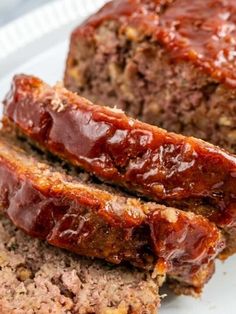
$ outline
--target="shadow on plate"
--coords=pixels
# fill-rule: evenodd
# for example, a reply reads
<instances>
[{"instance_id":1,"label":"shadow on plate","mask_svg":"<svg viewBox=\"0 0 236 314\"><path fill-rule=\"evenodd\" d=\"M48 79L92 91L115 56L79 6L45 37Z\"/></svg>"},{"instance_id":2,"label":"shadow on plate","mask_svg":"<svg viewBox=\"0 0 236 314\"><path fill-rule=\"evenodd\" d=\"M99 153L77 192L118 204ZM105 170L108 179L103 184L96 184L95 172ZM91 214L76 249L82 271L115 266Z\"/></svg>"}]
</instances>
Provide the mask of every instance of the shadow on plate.
<instances>
[{"instance_id":1,"label":"shadow on plate","mask_svg":"<svg viewBox=\"0 0 236 314\"><path fill-rule=\"evenodd\" d=\"M163 296L162 303L161 301L162 307L164 307L166 303L167 304L173 302L178 296L173 293L168 287L165 283L160 289L160 293L159 291L160 296Z\"/></svg>"}]
</instances>

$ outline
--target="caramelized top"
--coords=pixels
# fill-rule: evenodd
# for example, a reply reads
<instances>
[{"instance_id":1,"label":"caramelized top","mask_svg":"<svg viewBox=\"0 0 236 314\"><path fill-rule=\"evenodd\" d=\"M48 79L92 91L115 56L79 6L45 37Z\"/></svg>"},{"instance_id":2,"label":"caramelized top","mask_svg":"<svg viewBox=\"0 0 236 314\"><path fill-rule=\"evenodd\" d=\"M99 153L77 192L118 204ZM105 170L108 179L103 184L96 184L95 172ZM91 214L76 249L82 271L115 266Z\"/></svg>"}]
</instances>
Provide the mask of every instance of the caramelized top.
<instances>
[{"instance_id":1,"label":"caramelized top","mask_svg":"<svg viewBox=\"0 0 236 314\"><path fill-rule=\"evenodd\" d=\"M178 135L127 117L124 113L104 107L97 106L59 86L51 88L40 80L29 76L19 75L14 78L12 88L5 101L5 125L12 121L23 134L45 148L75 165L83 168L105 181L120 185L130 190L147 196L152 199L171 203L176 201L179 207L189 206L190 210L198 212L197 208L206 202L212 206L212 211L205 214L220 226L236 226L236 157L210 144L194 138Z\"/></svg>"},{"instance_id":2,"label":"caramelized top","mask_svg":"<svg viewBox=\"0 0 236 314\"><path fill-rule=\"evenodd\" d=\"M201 286L203 282L196 283L195 276L201 267L209 263L225 246L224 240L214 224L199 216L152 203L143 203L136 199L123 196L99 189L90 182L86 183L79 177L67 176L62 169L58 172L40 157L32 156L31 151L20 148L21 143L0 137L0 205L15 224L29 234L46 240L51 244L84 255L102 258L114 263L119 263L124 260L129 261L137 266L147 268L153 267L156 262L171 274L180 274L183 281Z\"/></svg>"},{"instance_id":3,"label":"caramelized top","mask_svg":"<svg viewBox=\"0 0 236 314\"><path fill-rule=\"evenodd\" d=\"M178 59L190 61L204 71L210 74L212 78L223 83L232 88L236 87L236 17L236 0L193 0L195 1L183 0L164 1L158 0L116 0L105 5L102 9L74 31L73 36L81 35L85 35L88 30L91 32L105 21L110 20L116 20L120 22L122 27L129 25L134 27L140 30L142 34L150 36L156 39L166 47L173 59Z\"/></svg>"}]
</instances>

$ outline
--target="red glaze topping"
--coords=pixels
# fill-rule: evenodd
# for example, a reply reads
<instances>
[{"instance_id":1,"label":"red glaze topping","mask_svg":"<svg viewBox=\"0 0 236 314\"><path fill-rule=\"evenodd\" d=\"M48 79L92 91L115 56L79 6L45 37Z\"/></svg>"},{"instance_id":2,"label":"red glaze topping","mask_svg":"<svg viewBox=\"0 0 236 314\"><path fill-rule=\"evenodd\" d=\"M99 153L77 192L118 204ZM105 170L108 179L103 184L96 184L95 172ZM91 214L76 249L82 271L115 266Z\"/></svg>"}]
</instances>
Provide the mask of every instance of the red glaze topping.
<instances>
[{"instance_id":1,"label":"red glaze topping","mask_svg":"<svg viewBox=\"0 0 236 314\"><path fill-rule=\"evenodd\" d=\"M142 203L136 199L131 199L110 193L82 183L74 178L56 172L46 164L39 159L31 156L28 152L16 147L8 140L0 138L0 206L7 214L14 224L32 236L47 240L51 244L84 255L102 258L117 264L124 260L128 261L140 267L149 268L154 266L155 262L160 262L165 264L170 274L181 273L181 279L191 284L201 267L210 263L224 247L224 242L219 232L215 226L202 217L152 203ZM204 282L198 282L200 286Z\"/></svg>"},{"instance_id":2,"label":"red glaze topping","mask_svg":"<svg viewBox=\"0 0 236 314\"><path fill-rule=\"evenodd\" d=\"M192 138L170 133L158 128L127 117L122 112L94 105L82 98L60 87L51 88L40 80L33 77L21 75L14 78L12 89L5 101L5 123L12 122L18 127L20 131L43 147L69 161L74 165L81 167L106 181L123 186L130 190L135 191L156 200L160 200L166 203L176 201L181 208L189 203L190 210L195 211L194 206L198 206L207 201L213 208L211 213L207 213L208 217L219 225L232 227L236 225L236 157L208 143Z\"/></svg>"},{"instance_id":3,"label":"red glaze topping","mask_svg":"<svg viewBox=\"0 0 236 314\"><path fill-rule=\"evenodd\" d=\"M78 28L74 31L73 36L81 35L85 34L88 29L92 30L100 26L104 21L111 20L115 20L120 22L122 26L127 25L131 25L138 29L145 35L151 35L165 46L169 50L169 54L175 59L180 59L190 61L201 69L210 74L214 79L223 83L232 88L236 87L236 18L236 0L196 0L192 1L186 0L165 1L155 0L115 0L107 5Z\"/></svg>"}]
</instances>

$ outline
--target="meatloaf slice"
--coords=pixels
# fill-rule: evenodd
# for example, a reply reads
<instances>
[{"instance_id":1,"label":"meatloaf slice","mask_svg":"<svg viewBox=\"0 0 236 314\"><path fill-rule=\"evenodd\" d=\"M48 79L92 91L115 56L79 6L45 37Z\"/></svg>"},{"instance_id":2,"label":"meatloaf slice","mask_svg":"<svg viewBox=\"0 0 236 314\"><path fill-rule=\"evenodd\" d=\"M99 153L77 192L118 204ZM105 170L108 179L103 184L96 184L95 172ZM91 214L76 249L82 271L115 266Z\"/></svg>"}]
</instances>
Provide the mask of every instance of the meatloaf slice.
<instances>
[{"instance_id":1,"label":"meatloaf slice","mask_svg":"<svg viewBox=\"0 0 236 314\"><path fill-rule=\"evenodd\" d=\"M105 181L110 182L168 205L202 214L214 222L227 233L228 243L226 255L236 251L236 156L227 153L217 147L197 139L181 136L138 121L127 117L124 113L104 107L97 106L59 86L52 88L37 78L23 75L14 77L11 90L5 100L4 119L3 124L11 129L9 133L16 128L29 139L31 139L41 147L90 172Z\"/></svg>"},{"instance_id":2,"label":"meatloaf slice","mask_svg":"<svg viewBox=\"0 0 236 314\"><path fill-rule=\"evenodd\" d=\"M115 0L105 5L98 13L91 17L75 30L72 34L65 75L65 86L97 103L103 103L109 106L116 106L122 109L132 116L175 132L197 137L236 152L236 59L235 48L236 26L236 0L231 0L162 0Z\"/></svg>"},{"instance_id":3,"label":"meatloaf slice","mask_svg":"<svg viewBox=\"0 0 236 314\"><path fill-rule=\"evenodd\" d=\"M44 314L48 313L59 314L137 314L156 314L160 304L157 281L151 278L149 274L132 268L111 266L105 263L76 256L51 247L39 240L31 238L15 228L8 220L0 215L0 314Z\"/></svg>"},{"instance_id":4,"label":"meatloaf slice","mask_svg":"<svg viewBox=\"0 0 236 314\"><path fill-rule=\"evenodd\" d=\"M171 278L177 280L192 289L193 293L199 293L203 285L211 276L214 269L214 258L224 247L224 240L217 228L205 218L178 210L153 203L144 203L103 185L92 183L88 175L82 173L68 174L61 166L57 167L55 162L51 164L27 145L17 140L0 136L0 206L15 225L30 235L45 240L50 244L63 248L82 255L101 258L115 264L127 261L136 266L147 269L154 269L155 276L163 281L166 270Z\"/></svg>"}]
</instances>

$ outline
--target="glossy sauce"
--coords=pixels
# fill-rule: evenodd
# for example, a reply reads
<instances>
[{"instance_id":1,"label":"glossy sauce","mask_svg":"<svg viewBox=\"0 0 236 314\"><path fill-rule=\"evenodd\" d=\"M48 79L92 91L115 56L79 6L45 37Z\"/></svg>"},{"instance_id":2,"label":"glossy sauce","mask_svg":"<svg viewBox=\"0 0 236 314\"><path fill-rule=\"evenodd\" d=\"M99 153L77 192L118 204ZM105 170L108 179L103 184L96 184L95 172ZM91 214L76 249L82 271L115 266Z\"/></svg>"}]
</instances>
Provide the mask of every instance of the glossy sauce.
<instances>
[{"instance_id":1,"label":"glossy sauce","mask_svg":"<svg viewBox=\"0 0 236 314\"><path fill-rule=\"evenodd\" d=\"M190 211L197 211L198 207L207 202L213 209L208 217L219 225L232 227L236 225L236 157L218 148L199 140L167 132L163 130L126 117L123 113L103 107L93 105L88 101L60 88L52 89L35 78L24 76L17 76L14 81L12 90L5 101L5 117L16 124L19 130L43 147L69 161L74 165L79 166L92 173L103 180L120 185L156 200L172 204L173 200L181 209L181 203L190 205Z\"/></svg>"},{"instance_id":2,"label":"glossy sauce","mask_svg":"<svg viewBox=\"0 0 236 314\"><path fill-rule=\"evenodd\" d=\"M141 30L142 34L151 36L163 44L169 51L169 55L175 60L185 60L190 61L205 72L211 75L212 78L223 83L229 87L236 88L236 76L235 72L236 66L236 0L176 0L167 5L161 4L160 6L160 1L150 0L116 0L104 6L98 13L94 15L74 31L74 36L82 34L86 36L85 30L89 28L97 29L104 21L113 20L121 22L122 26L129 25Z\"/></svg>"},{"instance_id":3,"label":"glossy sauce","mask_svg":"<svg viewBox=\"0 0 236 314\"><path fill-rule=\"evenodd\" d=\"M32 236L47 240L51 244L84 255L102 258L116 264L124 261L128 261L141 268L152 268L156 262L160 261L165 264L169 273L173 274L182 272L181 279L191 284L201 267L210 263L225 246L224 240L215 226L202 217L189 214L173 209L150 203L143 204L137 200L114 195L107 192L84 186L79 182L70 184L72 177L62 178L55 172L40 160L31 157L28 152L14 148L10 142L0 138L0 206L6 213L16 226L22 229L27 233ZM142 216L136 214L142 211Z\"/></svg>"}]
</instances>

